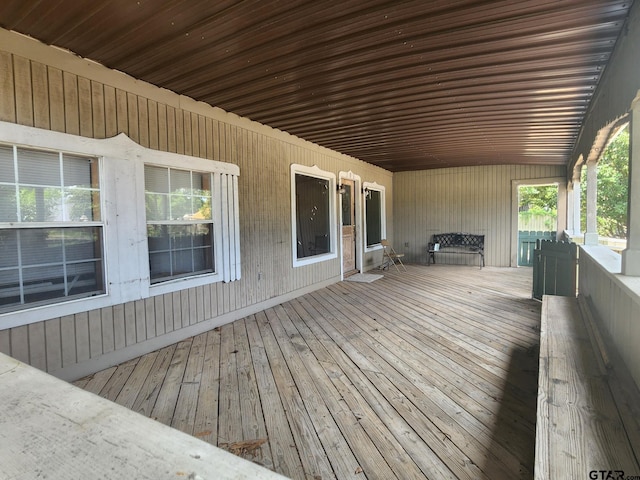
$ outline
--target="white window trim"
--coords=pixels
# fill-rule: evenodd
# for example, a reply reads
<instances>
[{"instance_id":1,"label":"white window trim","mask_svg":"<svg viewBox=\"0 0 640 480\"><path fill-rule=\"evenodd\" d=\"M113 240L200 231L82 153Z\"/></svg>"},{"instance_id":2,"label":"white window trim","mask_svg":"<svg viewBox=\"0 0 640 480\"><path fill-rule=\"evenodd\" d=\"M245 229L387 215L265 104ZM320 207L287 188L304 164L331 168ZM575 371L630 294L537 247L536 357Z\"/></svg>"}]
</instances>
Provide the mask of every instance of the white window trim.
<instances>
[{"instance_id":1,"label":"white window trim","mask_svg":"<svg viewBox=\"0 0 640 480\"><path fill-rule=\"evenodd\" d=\"M238 204L238 185L239 167L233 164L149 149L136 143L123 134L107 139L93 139L0 121L0 141L28 148L35 148L96 157L100 163L100 191L104 241L105 294L31 307L0 314L0 329L11 328L49 319L115 305L148 297L221 281L227 282L240 279L240 258ZM220 197L222 214L213 228L227 233L220 242L215 234L216 273L185 277L150 286L144 193L144 163L184 168L187 164L189 169L213 172L216 179L220 179L212 195ZM128 198L132 201L121 201Z\"/></svg>"},{"instance_id":2,"label":"white window trim","mask_svg":"<svg viewBox=\"0 0 640 480\"><path fill-rule=\"evenodd\" d=\"M367 223L366 200L366 194L367 190L373 190L381 192L381 238L386 239L386 192L385 187L374 182L364 182L362 195L363 197L362 203L363 207L363 235L364 249L365 253L380 250L383 248L381 244L375 244L367 247Z\"/></svg>"},{"instance_id":3,"label":"white window trim","mask_svg":"<svg viewBox=\"0 0 640 480\"><path fill-rule=\"evenodd\" d=\"M337 238L336 203L336 176L331 172L323 171L316 165L310 167L296 164L292 164L290 169L291 185L291 239L293 268L313 264L330 260L337 258ZM297 226L296 203L296 185L295 178L296 174L300 174L330 181L329 182L329 225L331 237L330 240L330 249L329 253L307 257L300 259L297 258Z\"/></svg>"},{"instance_id":4,"label":"white window trim","mask_svg":"<svg viewBox=\"0 0 640 480\"><path fill-rule=\"evenodd\" d=\"M363 271L363 260L364 238L362 234L363 230L363 218L362 214L363 210L363 196L359 194L362 190L362 184L361 177L350 170L349 172L341 171L339 173L339 183L342 184L342 180L349 180L354 182L354 190L353 194L355 199L356 235L357 242L356 247L356 270ZM342 206L343 196L339 195L340 204L338 206L338 210L341 217L342 213ZM343 264L341 260L341 277L344 277ZM342 222L342 218L338 218L338 222L341 228ZM340 236L342 239L342 232L340 227Z\"/></svg>"}]
</instances>

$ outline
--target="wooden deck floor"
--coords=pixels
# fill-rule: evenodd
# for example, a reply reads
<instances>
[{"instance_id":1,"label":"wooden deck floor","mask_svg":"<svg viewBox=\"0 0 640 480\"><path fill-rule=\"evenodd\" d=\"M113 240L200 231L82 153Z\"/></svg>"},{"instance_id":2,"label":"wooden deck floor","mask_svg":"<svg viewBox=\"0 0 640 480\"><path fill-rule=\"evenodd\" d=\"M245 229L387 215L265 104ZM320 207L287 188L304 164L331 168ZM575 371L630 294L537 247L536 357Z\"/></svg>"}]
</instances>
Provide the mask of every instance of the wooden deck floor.
<instances>
[{"instance_id":1,"label":"wooden deck floor","mask_svg":"<svg viewBox=\"0 0 640 480\"><path fill-rule=\"evenodd\" d=\"M354 478L359 479L526 479L533 478L540 306L530 299L531 270L438 266L408 266L408 273L384 272L384 278L371 283L342 282L77 381L76 385L296 479Z\"/></svg>"}]
</instances>

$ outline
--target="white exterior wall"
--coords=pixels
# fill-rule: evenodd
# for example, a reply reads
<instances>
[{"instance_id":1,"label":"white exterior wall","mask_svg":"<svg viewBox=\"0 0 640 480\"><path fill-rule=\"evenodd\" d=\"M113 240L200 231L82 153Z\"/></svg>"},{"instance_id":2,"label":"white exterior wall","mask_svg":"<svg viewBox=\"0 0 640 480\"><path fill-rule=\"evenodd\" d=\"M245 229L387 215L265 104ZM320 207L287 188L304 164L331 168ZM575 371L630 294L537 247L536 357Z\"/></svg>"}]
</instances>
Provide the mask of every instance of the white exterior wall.
<instances>
[{"instance_id":1,"label":"white exterior wall","mask_svg":"<svg viewBox=\"0 0 640 480\"><path fill-rule=\"evenodd\" d=\"M414 172L396 173L394 177L394 218L396 250L406 253L408 261L426 264L426 247L434 233L464 232L485 235L485 255L486 265L503 267L512 265L512 251L517 225L517 214L514 221L513 190L518 184L537 183L542 179L564 178L565 168L561 166L486 166L438 169ZM447 255L446 263L479 263L475 255L460 255L457 260L454 255Z\"/></svg>"},{"instance_id":2,"label":"white exterior wall","mask_svg":"<svg viewBox=\"0 0 640 480\"><path fill-rule=\"evenodd\" d=\"M621 256L604 246L585 246L580 249L579 270L579 287L580 293L589 299L597 314L597 318L601 323L599 327L613 344L640 389L640 277L632 277L620 275L621 267Z\"/></svg>"},{"instance_id":3,"label":"white exterior wall","mask_svg":"<svg viewBox=\"0 0 640 480\"><path fill-rule=\"evenodd\" d=\"M3 328L3 318L0 314L0 351L65 379L76 378L207 330L341 279L340 254L336 259L295 268L292 261L290 164L318 167L339 177L340 172L351 172L365 182L376 182L387 189L387 230L392 232L393 186L390 172L300 139L291 135L145 83L58 49L51 48L29 38L0 29L0 121L7 122L93 138L110 138L122 132L139 144L150 149L233 163L240 168L239 185L241 280L229 283L215 283L58 317L25 321L22 325ZM364 253L362 266L365 271L379 264L380 251ZM340 235L337 223L333 234Z\"/></svg>"}]
</instances>

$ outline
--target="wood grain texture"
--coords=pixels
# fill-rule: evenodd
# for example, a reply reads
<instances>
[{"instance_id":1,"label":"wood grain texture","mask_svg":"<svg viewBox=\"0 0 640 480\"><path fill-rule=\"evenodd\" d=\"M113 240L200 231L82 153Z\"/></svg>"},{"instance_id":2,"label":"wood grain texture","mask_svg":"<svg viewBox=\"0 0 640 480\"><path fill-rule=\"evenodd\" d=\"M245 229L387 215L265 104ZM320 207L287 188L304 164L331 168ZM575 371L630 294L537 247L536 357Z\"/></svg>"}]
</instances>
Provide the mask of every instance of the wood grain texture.
<instances>
[{"instance_id":1,"label":"wood grain texture","mask_svg":"<svg viewBox=\"0 0 640 480\"><path fill-rule=\"evenodd\" d=\"M48 67L48 77L49 95L48 97L50 112L51 129L60 132L65 132L65 116L64 109L65 105L64 98L64 89L63 72L59 69L51 67Z\"/></svg>"},{"instance_id":2,"label":"wood grain texture","mask_svg":"<svg viewBox=\"0 0 640 480\"><path fill-rule=\"evenodd\" d=\"M250 121L151 87L141 89L136 79L120 78L114 83L112 73L97 67L70 69L69 63L51 64L0 50L0 118L52 130L97 138L111 137L122 132L143 145L163 151L177 152L238 164L241 172L238 182L240 210L238 236L234 239L242 254L237 271L231 272L230 277L242 279L228 284L209 285L171 294L170 298L140 300L122 305L111 305L113 311L102 319L102 312L83 312L65 318L62 340L62 367L52 360L50 370L60 374L89 359L97 360L105 354L119 361L131 356L136 344L156 338L160 341L164 335L284 295L340 276L340 258L295 270L292 265L290 238L290 163L318 166L337 175L341 171L352 171L366 181L375 181L387 188L389 226L391 225L393 180L389 172ZM60 349L58 338L45 336L45 343L31 342L31 347L42 351L21 358L46 358L48 349ZM363 266L370 269L377 261L375 252L364 255ZM82 60L69 55L68 62L83 64ZM96 316L101 316L99 330ZM11 338L11 329L5 336Z\"/></svg>"},{"instance_id":3,"label":"wood grain texture","mask_svg":"<svg viewBox=\"0 0 640 480\"><path fill-rule=\"evenodd\" d=\"M598 329L609 339L611 353L617 351L635 382L636 386L640 388L640 328L637 328L640 309L640 299L633 287L635 278L616 275L613 281L608 268L603 267L610 258L610 253L606 247L595 247L593 253L589 247L580 251L579 285L581 295L588 298L594 312L598 312Z\"/></svg>"},{"instance_id":4,"label":"wood grain texture","mask_svg":"<svg viewBox=\"0 0 640 480\"><path fill-rule=\"evenodd\" d=\"M49 92L47 68L44 64L32 62L31 66L32 70L33 101L34 125L39 128L50 129L50 111Z\"/></svg>"},{"instance_id":5,"label":"wood grain texture","mask_svg":"<svg viewBox=\"0 0 640 480\"><path fill-rule=\"evenodd\" d=\"M540 352L544 359L540 373L538 400L539 409L537 425L535 478L586 478L592 470L600 471L618 470L629 473L640 471L640 466L634 452L634 446L630 444L618 406L609 384L608 375L603 375L598 365L596 346L592 342L575 298L547 296L543 297L543 310L541 330L541 344L546 348Z\"/></svg>"},{"instance_id":6,"label":"wood grain texture","mask_svg":"<svg viewBox=\"0 0 640 480\"><path fill-rule=\"evenodd\" d=\"M407 273L384 272L384 278L370 284L340 282L198 336L158 352L155 359L143 355L115 399L129 406L138 391L133 409L153 417L162 410L162 420L202 439L230 450L239 445L257 445L253 451L238 451L241 455L291 478L305 478L529 479L533 477L540 306L529 298L531 283L529 270L446 266L409 266ZM118 369L105 372L99 386L112 397Z\"/></svg>"},{"instance_id":7,"label":"wood grain texture","mask_svg":"<svg viewBox=\"0 0 640 480\"><path fill-rule=\"evenodd\" d=\"M67 72L63 72L64 104L65 132L76 135L80 134L79 100L78 83L78 76Z\"/></svg>"},{"instance_id":8,"label":"wood grain texture","mask_svg":"<svg viewBox=\"0 0 640 480\"><path fill-rule=\"evenodd\" d=\"M15 122L16 118L15 90L15 86L13 62L13 56L6 52L0 50L0 120L4 121Z\"/></svg>"},{"instance_id":9,"label":"wood grain texture","mask_svg":"<svg viewBox=\"0 0 640 480\"><path fill-rule=\"evenodd\" d=\"M26 58L19 56L14 56L14 65L13 65L15 80L15 99L17 123L29 126L34 126L33 98L32 89L31 62Z\"/></svg>"},{"instance_id":10,"label":"wood grain texture","mask_svg":"<svg viewBox=\"0 0 640 480\"><path fill-rule=\"evenodd\" d=\"M77 388L4 355L0 354L0 402L4 407L4 413L0 418L0 437L3 447L0 451L0 460L3 476L10 478L36 478L44 475L49 479L90 478L102 477L147 479L192 477L197 478L235 479L240 478L275 479L283 477L233 456L201 441L148 419L109 401Z\"/></svg>"}]
</instances>

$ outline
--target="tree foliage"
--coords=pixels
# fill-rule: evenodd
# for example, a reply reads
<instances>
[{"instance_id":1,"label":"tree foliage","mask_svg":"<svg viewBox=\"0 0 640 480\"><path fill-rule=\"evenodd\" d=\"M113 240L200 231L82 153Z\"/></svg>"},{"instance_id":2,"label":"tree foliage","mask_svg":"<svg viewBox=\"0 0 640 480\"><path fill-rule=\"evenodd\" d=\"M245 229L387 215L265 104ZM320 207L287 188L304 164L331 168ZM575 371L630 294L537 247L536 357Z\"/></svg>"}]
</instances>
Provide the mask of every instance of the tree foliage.
<instances>
[{"instance_id":1,"label":"tree foliage","mask_svg":"<svg viewBox=\"0 0 640 480\"><path fill-rule=\"evenodd\" d=\"M531 185L527 186L520 186L518 190L519 198L519 225L526 225L531 222L536 223L544 223L545 229L551 231L556 230L557 218L557 201L558 189L557 185ZM534 221L539 218L538 222Z\"/></svg>"},{"instance_id":2,"label":"tree foliage","mask_svg":"<svg viewBox=\"0 0 640 480\"><path fill-rule=\"evenodd\" d=\"M605 237L620 238L626 238L627 222L629 163L629 131L627 127L610 142L599 161L597 169L597 226L598 234ZM586 168L582 169L581 216L586 226Z\"/></svg>"},{"instance_id":3,"label":"tree foliage","mask_svg":"<svg viewBox=\"0 0 640 480\"><path fill-rule=\"evenodd\" d=\"M556 185L537 185L535 186L521 186L519 189L519 211L533 211L545 215L550 214L557 215L557 197L558 189Z\"/></svg>"}]
</instances>

